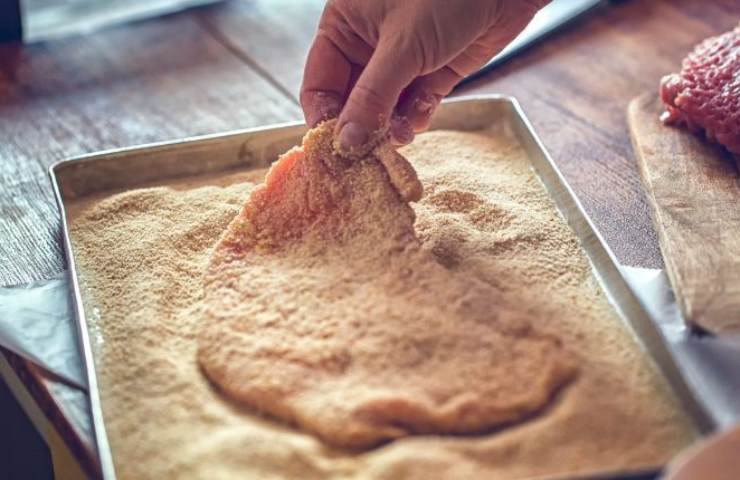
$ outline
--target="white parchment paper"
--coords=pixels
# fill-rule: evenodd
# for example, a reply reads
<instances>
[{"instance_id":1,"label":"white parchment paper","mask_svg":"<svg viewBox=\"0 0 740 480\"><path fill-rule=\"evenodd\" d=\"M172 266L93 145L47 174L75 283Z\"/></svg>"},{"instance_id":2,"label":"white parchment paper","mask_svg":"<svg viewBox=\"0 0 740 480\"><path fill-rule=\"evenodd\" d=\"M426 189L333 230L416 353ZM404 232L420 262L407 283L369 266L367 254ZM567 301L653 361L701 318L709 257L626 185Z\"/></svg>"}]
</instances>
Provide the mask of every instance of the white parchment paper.
<instances>
[{"instance_id":1,"label":"white parchment paper","mask_svg":"<svg viewBox=\"0 0 740 480\"><path fill-rule=\"evenodd\" d=\"M67 272L65 271L53 278L20 286L0 288L0 345L30 360L73 386L86 390L87 386L77 338L77 328L74 319Z\"/></svg>"},{"instance_id":2,"label":"white parchment paper","mask_svg":"<svg viewBox=\"0 0 740 480\"><path fill-rule=\"evenodd\" d=\"M663 336L666 346L673 358L687 386L703 411L712 428L725 429L736 426L740 421L740 334L707 335L693 331L684 320L665 271L630 267L621 267L622 274L645 307Z\"/></svg>"}]
</instances>

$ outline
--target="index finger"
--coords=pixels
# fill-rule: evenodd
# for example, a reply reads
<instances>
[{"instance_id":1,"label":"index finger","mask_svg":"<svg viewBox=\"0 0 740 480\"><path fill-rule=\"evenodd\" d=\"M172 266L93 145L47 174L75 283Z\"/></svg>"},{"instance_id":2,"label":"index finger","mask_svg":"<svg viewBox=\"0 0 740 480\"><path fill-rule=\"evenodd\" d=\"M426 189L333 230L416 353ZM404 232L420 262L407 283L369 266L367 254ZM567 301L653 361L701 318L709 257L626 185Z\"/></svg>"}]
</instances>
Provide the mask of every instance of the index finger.
<instances>
[{"instance_id":1,"label":"index finger","mask_svg":"<svg viewBox=\"0 0 740 480\"><path fill-rule=\"evenodd\" d=\"M300 96L300 101L307 124L311 127L328 118L335 117L339 114L349 86L352 67L351 63L333 41L320 30L310 48L306 62Z\"/></svg>"}]
</instances>

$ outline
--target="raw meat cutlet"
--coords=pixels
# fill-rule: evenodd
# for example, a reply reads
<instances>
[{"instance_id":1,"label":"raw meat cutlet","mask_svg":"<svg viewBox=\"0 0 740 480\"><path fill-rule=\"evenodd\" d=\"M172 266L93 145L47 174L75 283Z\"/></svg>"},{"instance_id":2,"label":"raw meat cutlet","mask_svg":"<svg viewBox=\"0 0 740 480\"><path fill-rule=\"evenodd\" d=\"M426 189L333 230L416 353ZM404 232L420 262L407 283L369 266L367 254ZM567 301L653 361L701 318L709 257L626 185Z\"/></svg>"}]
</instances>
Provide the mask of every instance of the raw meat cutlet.
<instances>
[{"instance_id":1,"label":"raw meat cutlet","mask_svg":"<svg viewBox=\"0 0 740 480\"><path fill-rule=\"evenodd\" d=\"M707 39L701 43L684 59L680 73L666 76L662 79L660 89L661 97L666 106L666 110L660 118L667 124L683 125L695 132L704 131L708 139L719 143L735 154L740 154L740 24L735 29L718 36Z\"/></svg>"},{"instance_id":2,"label":"raw meat cutlet","mask_svg":"<svg viewBox=\"0 0 740 480\"><path fill-rule=\"evenodd\" d=\"M411 434L450 434L480 432L532 416L546 407L559 389L575 376L574 361L556 337L537 331L525 315L497 305L498 292L485 282L444 269L421 245L414 232L414 212L391 183L408 193L421 192L412 167L383 142L367 155L350 161L337 155L331 145L333 122L327 122L305 135L302 149L293 149L278 160L216 245L204 279L204 318L199 338L198 358L203 371L224 394L236 401L308 430L334 446L361 448Z\"/></svg>"}]
</instances>

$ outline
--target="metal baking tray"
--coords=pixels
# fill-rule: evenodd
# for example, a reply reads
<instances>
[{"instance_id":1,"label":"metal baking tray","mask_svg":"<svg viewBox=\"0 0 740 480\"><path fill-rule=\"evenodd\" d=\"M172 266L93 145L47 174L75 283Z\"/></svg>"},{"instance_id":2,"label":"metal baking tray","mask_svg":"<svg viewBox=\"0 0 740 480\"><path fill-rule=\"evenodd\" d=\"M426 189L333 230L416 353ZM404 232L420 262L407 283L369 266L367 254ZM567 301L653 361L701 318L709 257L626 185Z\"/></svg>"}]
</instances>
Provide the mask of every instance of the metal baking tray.
<instances>
[{"instance_id":1,"label":"metal baking tray","mask_svg":"<svg viewBox=\"0 0 740 480\"><path fill-rule=\"evenodd\" d=\"M61 161L50 168L51 179L62 218L64 246L73 288L73 298L81 348L89 387L89 396L101 478L115 479L115 470L104 423L93 355L69 231L68 205L73 200L98 192L130 189L155 182L235 169L250 169L268 166L282 153L300 141L306 130L305 124L296 122L101 152ZM659 319L653 318L631 289L621 273L618 263L540 141L516 100L503 95L485 95L454 98L443 102L433 120L431 129L479 130L499 123L514 132L531 159L532 165L560 212L577 236L592 265L595 275L621 317L630 325L645 348L660 367L687 411L701 428L707 430L714 426L713 417L700 396L690 389L657 325ZM648 478L625 472L612 475L582 478Z\"/></svg>"}]
</instances>

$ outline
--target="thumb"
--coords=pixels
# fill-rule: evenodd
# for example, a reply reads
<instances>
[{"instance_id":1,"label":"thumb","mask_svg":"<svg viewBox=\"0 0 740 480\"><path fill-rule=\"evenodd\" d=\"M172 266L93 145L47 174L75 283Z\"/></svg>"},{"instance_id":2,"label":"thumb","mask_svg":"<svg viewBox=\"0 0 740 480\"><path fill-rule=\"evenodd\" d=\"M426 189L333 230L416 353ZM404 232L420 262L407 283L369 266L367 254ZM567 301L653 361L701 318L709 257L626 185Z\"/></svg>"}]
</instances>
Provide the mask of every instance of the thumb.
<instances>
[{"instance_id":1,"label":"thumb","mask_svg":"<svg viewBox=\"0 0 740 480\"><path fill-rule=\"evenodd\" d=\"M409 55L407 50L400 48L391 41L384 41L381 36L381 40L351 91L338 120L337 129L339 146L344 150L351 151L365 145L377 131L383 128L389 119L403 89L410 84L419 73L420 68L413 55Z\"/></svg>"}]
</instances>

